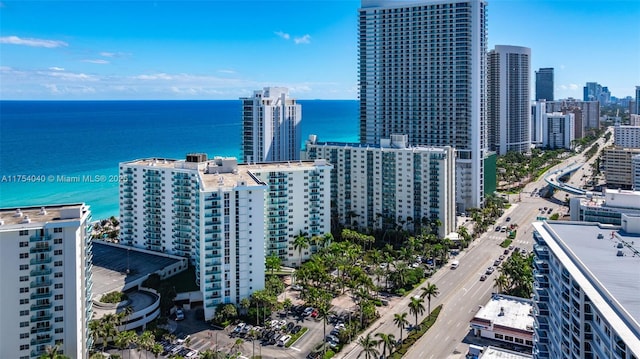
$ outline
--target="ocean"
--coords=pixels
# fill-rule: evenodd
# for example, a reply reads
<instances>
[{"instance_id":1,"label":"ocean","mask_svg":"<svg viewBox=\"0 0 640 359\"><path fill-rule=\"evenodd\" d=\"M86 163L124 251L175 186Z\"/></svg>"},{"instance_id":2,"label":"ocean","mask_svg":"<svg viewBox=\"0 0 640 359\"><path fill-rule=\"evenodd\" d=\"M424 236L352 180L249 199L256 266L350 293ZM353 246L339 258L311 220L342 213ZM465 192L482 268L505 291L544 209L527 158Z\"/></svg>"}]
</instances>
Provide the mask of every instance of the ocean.
<instances>
[{"instance_id":1,"label":"ocean","mask_svg":"<svg viewBox=\"0 0 640 359\"><path fill-rule=\"evenodd\" d=\"M148 157L183 158L189 152L203 152L212 156L232 156L240 158L241 127L241 104L239 100L220 100L216 101L0 101L0 207L7 208L83 202L90 205L94 220L118 215L118 166L120 162ZM304 142L309 134L317 134L320 141L358 142L358 100L297 100L302 106L302 137Z\"/></svg>"}]
</instances>

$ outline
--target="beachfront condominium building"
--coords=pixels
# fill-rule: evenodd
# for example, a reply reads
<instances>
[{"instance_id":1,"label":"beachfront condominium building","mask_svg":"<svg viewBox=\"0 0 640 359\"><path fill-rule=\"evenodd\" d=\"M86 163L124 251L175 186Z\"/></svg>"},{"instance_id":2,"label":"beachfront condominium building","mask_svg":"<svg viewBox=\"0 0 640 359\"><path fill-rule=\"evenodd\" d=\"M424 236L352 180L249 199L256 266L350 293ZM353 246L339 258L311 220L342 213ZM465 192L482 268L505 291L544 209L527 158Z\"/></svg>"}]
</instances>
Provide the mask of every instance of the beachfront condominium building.
<instances>
[{"instance_id":1,"label":"beachfront condominium building","mask_svg":"<svg viewBox=\"0 0 640 359\"><path fill-rule=\"evenodd\" d=\"M488 117L487 115L489 149L500 155L504 155L508 152L513 151L527 154L531 150L530 121L530 70L531 52L530 48L517 46L497 45L489 52L487 60L488 64L487 96L488 102Z\"/></svg>"},{"instance_id":2,"label":"beachfront condominium building","mask_svg":"<svg viewBox=\"0 0 640 359\"><path fill-rule=\"evenodd\" d=\"M640 154L640 148L629 148L612 146L603 149L603 158L605 178L608 188L619 189L632 189L634 181L633 172L633 157Z\"/></svg>"},{"instance_id":3,"label":"beachfront condominium building","mask_svg":"<svg viewBox=\"0 0 640 359\"><path fill-rule=\"evenodd\" d=\"M535 100L539 100L554 101L554 68L541 68L536 72L535 95Z\"/></svg>"},{"instance_id":4,"label":"beachfront condominium building","mask_svg":"<svg viewBox=\"0 0 640 359\"><path fill-rule=\"evenodd\" d=\"M310 135L301 157L309 159L326 159L334 166L331 175L331 189L332 217L338 223L351 228L371 228L383 230L399 225L413 233L426 229L436 231L441 238L456 230L454 201L455 197L455 151L450 147L431 147L409 146L407 135L392 135L390 139L382 139L379 145L372 145L353 143L318 142L315 135Z\"/></svg>"},{"instance_id":5,"label":"beachfront condominium building","mask_svg":"<svg viewBox=\"0 0 640 359\"><path fill-rule=\"evenodd\" d=\"M120 184L120 209L121 225L120 240L123 244L176 255L189 258L196 269L196 279L204 298L205 318L212 318L217 304L224 303L237 303L255 291L264 288L265 253L279 255L285 265L296 264L310 256L309 250L300 253L292 247L292 241L302 232L310 236L326 234L330 229L329 176L330 168L324 161L239 165L236 159L217 157L210 161L205 154L189 154L185 160L163 159L142 159L120 164L120 174L124 180Z\"/></svg>"},{"instance_id":6,"label":"beachfront condominium building","mask_svg":"<svg viewBox=\"0 0 640 359\"><path fill-rule=\"evenodd\" d=\"M301 143L301 129L300 125L302 113L301 106L296 100L289 97L288 89L281 87L265 87L264 89L255 91L252 97L241 98L242 108L242 156L244 163L290 161L299 159Z\"/></svg>"},{"instance_id":7,"label":"beachfront condominium building","mask_svg":"<svg viewBox=\"0 0 640 359\"><path fill-rule=\"evenodd\" d=\"M636 114L631 114L630 117L629 121L629 125L634 126L640 126L640 115Z\"/></svg>"},{"instance_id":8,"label":"beachfront condominium building","mask_svg":"<svg viewBox=\"0 0 640 359\"><path fill-rule=\"evenodd\" d=\"M482 206L484 193L484 160L487 145L486 132L486 64L487 42L486 2L478 0L414 0L404 1L380 0L362 0L359 12L359 85L360 107L360 142L375 145L395 134L407 134L410 146L450 146L456 149L456 205L458 210Z\"/></svg>"},{"instance_id":9,"label":"beachfront condominium building","mask_svg":"<svg viewBox=\"0 0 640 359\"><path fill-rule=\"evenodd\" d=\"M619 147L636 148L640 148L640 126L615 125L614 130L614 145Z\"/></svg>"},{"instance_id":10,"label":"beachfront condominium building","mask_svg":"<svg viewBox=\"0 0 640 359\"><path fill-rule=\"evenodd\" d=\"M632 188L636 191L640 191L640 154L635 154L637 155L632 156L632 179L633 183Z\"/></svg>"},{"instance_id":11,"label":"beachfront condominium building","mask_svg":"<svg viewBox=\"0 0 640 359\"><path fill-rule=\"evenodd\" d=\"M560 148L571 149L573 144L574 136L574 113L569 113L565 114L554 112L556 113L547 113L543 115L542 130L543 141L542 146L551 149L558 149Z\"/></svg>"},{"instance_id":12,"label":"beachfront condominium building","mask_svg":"<svg viewBox=\"0 0 640 359\"><path fill-rule=\"evenodd\" d=\"M582 222L534 222L534 241L534 338L533 355L535 359L568 358L572 359L619 358L640 358L640 312L638 270L640 266L640 247L637 242L640 234L640 217L622 215L622 227Z\"/></svg>"},{"instance_id":13,"label":"beachfront condominium building","mask_svg":"<svg viewBox=\"0 0 640 359\"><path fill-rule=\"evenodd\" d=\"M88 206L81 204L69 204L24 208L0 209L0 252L2 256L0 263L0 314L0 358L38 358L45 353L48 346L58 346L58 353L73 358L87 358L92 343L89 333L88 323L92 316L91 287L92 247L90 239L90 229L91 215Z\"/></svg>"}]
</instances>

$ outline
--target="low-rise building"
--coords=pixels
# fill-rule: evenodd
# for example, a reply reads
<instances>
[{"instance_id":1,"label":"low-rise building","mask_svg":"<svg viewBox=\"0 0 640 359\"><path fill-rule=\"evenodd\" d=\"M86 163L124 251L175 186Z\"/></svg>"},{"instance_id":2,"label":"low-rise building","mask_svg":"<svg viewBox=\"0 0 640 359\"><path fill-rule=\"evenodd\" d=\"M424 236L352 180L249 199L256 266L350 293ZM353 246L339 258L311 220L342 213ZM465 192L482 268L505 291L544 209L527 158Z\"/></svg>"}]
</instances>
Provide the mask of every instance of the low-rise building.
<instances>
[{"instance_id":1,"label":"low-rise building","mask_svg":"<svg viewBox=\"0 0 640 359\"><path fill-rule=\"evenodd\" d=\"M640 191L635 191L612 189L604 189L602 194L594 193L589 193L585 196L571 198L570 203L570 219L574 221L595 222L605 224L621 225L621 217L623 213L640 215Z\"/></svg>"},{"instance_id":2,"label":"low-rise building","mask_svg":"<svg viewBox=\"0 0 640 359\"><path fill-rule=\"evenodd\" d=\"M534 320L533 316L532 301L528 299L499 294L495 294L485 306L481 307L473 318L470 323L475 335L485 338L495 340L529 348L533 346L533 326Z\"/></svg>"},{"instance_id":3,"label":"low-rise building","mask_svg":"<svg viewBox=\"0 0 640 359\"><path fill-rule=\"evenodd\" d=\"M640 126L636 126L616 125L614 128L614 145L618 147L629 148L640 148Z\"/></svg>"}]
</instances>

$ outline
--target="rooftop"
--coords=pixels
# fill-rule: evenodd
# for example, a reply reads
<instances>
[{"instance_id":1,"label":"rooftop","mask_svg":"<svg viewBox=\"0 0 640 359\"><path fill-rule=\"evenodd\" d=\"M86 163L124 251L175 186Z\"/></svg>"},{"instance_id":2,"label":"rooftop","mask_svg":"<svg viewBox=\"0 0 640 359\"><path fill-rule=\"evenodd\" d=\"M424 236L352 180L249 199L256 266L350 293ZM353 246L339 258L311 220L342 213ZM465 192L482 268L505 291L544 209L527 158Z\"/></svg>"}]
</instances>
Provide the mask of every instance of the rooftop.
<instances>
[{"instance_id":1,"label":"rooftop","mask_svg":"<svg viewBox=\"0 0 640 359\"><path fill-rule=\"evenodd\" d=\"M635 326L637 332L640 332L640 298L638 294L640 290L640 235L624 232L619 227L595 223L579 222L550 221L543 223L534 223L539 233L542 226L553 238L560 249L550 247L557 256L566 255L573 265L563 262L573 277L580 282L580 278L584 277L605 301L602 305L608 304L612 306L622 320L633 321L625 324L630 327ZM580 283L581 287L586 291L592 300L597 294L588 292L587 283ZM549 238L543 235L545 240L549 246ZM611 321L615 319L607 317ZM562 248L562 253L558 253Z\"/></svg>"},{"instance_id":2,"label":"rooftop","mask_svg":"<svg viewBox=\"0 0 640 359\"><path fill-rule=\"evenodd\" d=\"M134 282L148 275L180 261L185 259L160 253L156 254L135 248L112 244L107 244L100 241L93 241L93 267L92 271L93 279L93 286L92 290L94 298L98 298L104 294L114 291L121 291L128 287L128 283Z\"/></svg>"},{"instance_id":3,"label":"rooftop","mask_svg":"<svg viewBox=\"0 0 640 359\"><path fill-rule=\"evenodd\" d=\"M528 299L499 294L495 294L484 307L480 308L472 321L477 319L491 322L493 325L497 325L529 332L533 332L533 327L534 319L532 315L532 301Z\"/></svg>"},{"instance_id":4,"label":"rooftop","mask_svg":"<svg viewBox=\"0 0 640 359\"><path fill-rule=\"evenodd\" d=\"M11 208L4 208L0 209L0 229L10 226L14 228L22 228L41 227L44 223L57 221L80 220L81 216L88 212L89 207L82 203L76 204L68 204L58 205Z\"/></svg>"},{"instance_id":5,"label":"rooftop","mask_svg":"<svg viewBox=\"0 0 640 359\"><path fill-rule=\"evenodd\" d=\"M489 346L483 350L482 355L478 358L483 359L529 359L533 356L525 354L504 349Z\"/></svg>"}]
</instances>

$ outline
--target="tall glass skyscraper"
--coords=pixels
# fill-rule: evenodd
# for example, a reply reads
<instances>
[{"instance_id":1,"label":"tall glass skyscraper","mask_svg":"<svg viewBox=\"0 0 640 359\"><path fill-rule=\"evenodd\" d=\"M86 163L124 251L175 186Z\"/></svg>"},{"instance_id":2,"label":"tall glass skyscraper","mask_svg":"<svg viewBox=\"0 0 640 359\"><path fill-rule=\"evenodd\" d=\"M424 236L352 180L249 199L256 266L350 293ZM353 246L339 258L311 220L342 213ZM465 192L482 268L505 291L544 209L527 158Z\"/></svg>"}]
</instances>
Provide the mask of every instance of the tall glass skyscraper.
<instances>
[{"instance_id":1,"label":"tall glass skyscraper","mask_svg":"<svg viewBox=\"0 0 640 359\"><path fill-rule=\"evenodd\" d=\"M539 100L554 101L554 68L540 68L536 73L536 89L535 100Z\"/></svg>"},{"instance_id":2,"label":"tall glass skyscraper","mask_svg":"<svg viewBox=\"0 0 640 359\"><path fill-rule=\"evenodd\" d=\"M490 51L488 55L488 132L489 148L498 154L503 155L510 151L525 153L530 151L531 146L530 125L530 71L531 52L530 48L517 46L496 45L494 50Z\"/></svg>"},{"instance_id":3,"label":"tall glass skyscraper","mask_svg":"<svg viewBox=\"0 0 640 359\"><path fill-rule=\"evenodd\" d=\"M362 0L359 12L359 79L360 101L360 139L362 143L376 144L394 134L406 134L410 145L451 146L456 149L456 205L458 210L481 206L483 201L484 175L483 161L487 147L486 128L486 64L487 42L486 2L479 0L415 0L398 2L387 0Z\"/></svg>"}]
</instances>

